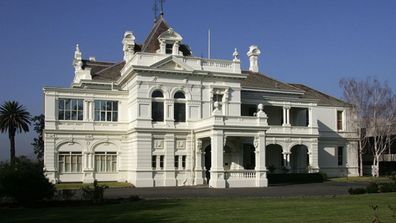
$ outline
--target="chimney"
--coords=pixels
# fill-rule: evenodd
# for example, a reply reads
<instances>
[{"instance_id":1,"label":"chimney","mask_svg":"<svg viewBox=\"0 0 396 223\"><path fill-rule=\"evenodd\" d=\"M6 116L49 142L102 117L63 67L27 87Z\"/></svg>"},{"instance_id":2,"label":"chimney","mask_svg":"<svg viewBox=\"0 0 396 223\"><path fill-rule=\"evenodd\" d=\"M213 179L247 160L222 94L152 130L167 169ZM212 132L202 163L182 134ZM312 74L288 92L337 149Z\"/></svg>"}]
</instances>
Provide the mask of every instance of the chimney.
<instances>
[{"instance_id":1,"label":"chimney","mask_svg":"<svg viewBox=\"0 0 396 223\"><path fill-rule=\"evenodd\" d=\"M124 33L124 37L122 41L124 54L124 61L128 62L133 56L135 52L134 53L135 41L135 37L131 31L127 31Z\"/></svg>"},{"instance_id":2,"label":"chimney","mask_svg":"<svg viewBox=\"0 0 396 223\"><path fill-rule=\"evenodd\" d=\"M255 72L259 72L258 60L258 56L262 53L256 45L251 45L249 48L249 52L248 50L247 55L249 58L250 63L249 70L250 71Z\"/></svg>"}]
</instances>

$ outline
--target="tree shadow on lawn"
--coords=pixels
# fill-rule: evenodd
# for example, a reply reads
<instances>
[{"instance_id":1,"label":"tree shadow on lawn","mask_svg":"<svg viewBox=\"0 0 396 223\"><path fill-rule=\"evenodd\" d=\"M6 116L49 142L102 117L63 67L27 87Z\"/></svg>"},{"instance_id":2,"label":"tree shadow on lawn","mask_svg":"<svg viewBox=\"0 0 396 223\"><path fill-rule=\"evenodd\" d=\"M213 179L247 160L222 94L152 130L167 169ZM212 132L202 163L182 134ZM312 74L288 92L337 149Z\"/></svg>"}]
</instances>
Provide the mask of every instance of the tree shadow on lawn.
<instances>
[{"instance_id":1,"label":"tree shadow on lawn","mask_svg":"<svg viewBox=\"0 0 396 223\"><path fill-rule=\"evenodd\" d=\"M0 222L4 223L9 222L38 222L42 223L51 222L64 223L93 222L169 222L173 222L180 216L176 216L177 212L176 210L179 203L174 200L141 200L143 201L130 202L117 204L93 205L76 207L50 208L30 208L0 209Z\"/></svg>"}]
</instances>

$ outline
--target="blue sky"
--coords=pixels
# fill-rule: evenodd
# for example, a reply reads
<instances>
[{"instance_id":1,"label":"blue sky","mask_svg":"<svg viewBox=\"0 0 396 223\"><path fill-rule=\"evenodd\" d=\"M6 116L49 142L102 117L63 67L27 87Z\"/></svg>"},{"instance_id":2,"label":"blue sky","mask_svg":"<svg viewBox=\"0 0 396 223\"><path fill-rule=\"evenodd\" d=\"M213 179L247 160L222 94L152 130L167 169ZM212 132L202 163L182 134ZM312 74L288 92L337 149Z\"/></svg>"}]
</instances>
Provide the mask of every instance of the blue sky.
<instances>
[{"instance_id":1,"label":"blue sky","mask_svg":"<svg viewBox=\"0 0 396 223\"><path fill-rule=\"evenodd\" d=\"M207 30L211 28L212 40L212 58L231 59L234 48L238 48L243 69L248 68L247 50L250 45L255 44L261 48L260 70L272 77L289 83L302 83L338 97L342 94L338 84L339 80L344 77L364 78L368 76L375 76L382 81L387 81L394 91L396 86L396 1L375 0L249 0L218 1L210 0L167 0L164 5L165 18L172 27L183 36L184 42L190 45L195 56L207 56ZM0 103L9 100L18 100L34 115L43 113L43 102L42 87L47 86L68 87L73 79L72 60L75 44L79 42L84 58L95 56L97 60L110 61L122 61L122 35L127 30L133 31L139 43L143 42L153 24L152 0L79 1L75 0L62 1L40 0L0 0ZM17 137L17 154L32 155L31 141L35 134L31 133ZM8 158L9 143L6 134L1 134L0 139L0 160Z\"/></svg>"}]
</instances>

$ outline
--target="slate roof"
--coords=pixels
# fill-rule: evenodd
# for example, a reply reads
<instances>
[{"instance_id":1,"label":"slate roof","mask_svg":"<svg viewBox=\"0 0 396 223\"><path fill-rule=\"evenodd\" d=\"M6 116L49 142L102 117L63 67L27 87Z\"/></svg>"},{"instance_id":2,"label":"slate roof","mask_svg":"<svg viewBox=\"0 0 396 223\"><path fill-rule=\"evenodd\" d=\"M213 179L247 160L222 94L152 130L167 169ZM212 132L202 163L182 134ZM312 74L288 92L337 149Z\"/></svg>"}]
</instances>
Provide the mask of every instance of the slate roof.
<instances>
[{"instance_id":1,"label":"slate roof","mask_svg":"<svg viewBox=\"0 0 396 223\"><path fill-rule=\"evenodd\" d=\"M243 80L241 84L242 88L256 89L275 90L282 90L299 92L303 92L301 89L274 79L270 77L260 73L249 71L242 71L242 73L247 74L248 74L248 77L244 80Z\"/></svg>"},{"instance_id":2,"label":"slate roof","mask_svg":"<svg viewBox=\"0 0 396 223\"><path fill-rule=\"evenodd\" d=\"M303 98L315 99L318 100L318 105L327 106L338 106L340 107L349 106L349 104L341 100L334 97L302 84L289 84L300 89L304 91L304 95Z\"/></svg>"},{"instance_id":3,"label":"slate roof","mask_svg":"<svg viewBox=\"0 0 396 223\"><path fill-rule=\"evenodd\" d=\"M121 61L123 62L116 63L98 72L93 74L91 72L92 79L95 80L115 81L121 76L121 70L124 66L125 65L125 61Z\"/></svg>"}]
</instances>

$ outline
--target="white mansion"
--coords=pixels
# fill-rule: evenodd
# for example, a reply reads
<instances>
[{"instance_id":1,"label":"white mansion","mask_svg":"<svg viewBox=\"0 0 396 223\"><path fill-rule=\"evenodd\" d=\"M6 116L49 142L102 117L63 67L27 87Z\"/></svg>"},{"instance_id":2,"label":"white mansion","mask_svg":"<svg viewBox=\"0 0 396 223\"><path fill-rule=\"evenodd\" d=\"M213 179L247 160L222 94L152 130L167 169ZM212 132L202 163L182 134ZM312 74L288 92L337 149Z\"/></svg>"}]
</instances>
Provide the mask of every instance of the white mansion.
<instances>
[{"instance_id":1,"label":"white mansion","mask_svg":"<svg viewBox=\"0 0 396 223\"><path fill-rule=\"evenodd\" d=\"M268 186L267 173L304 172L324 172L331 176L356 176L358 171L357 135L348 124L348 104L301 84L286 84L259 73L258 59L260 52L257 46L251 46L247 53L250 63L249 71L241 71L238 51L234 52L232 61L192 57L190 47L182 42L183 38L169 26L161 16L157 20L143 44L136 43L132 32L125 32L122 42L124 54L123 61L114 63L96 61L94 57L84 61L77 45L74 57L75 76L70 88L44 87L45 103L45 149L44 160L47 177L53 182L91 182L95 180L129 182L138 187L175 186L208 184L214 188L235 187L264 187Z\"/></svg>"}]
</instances>

